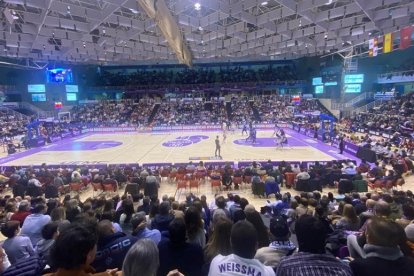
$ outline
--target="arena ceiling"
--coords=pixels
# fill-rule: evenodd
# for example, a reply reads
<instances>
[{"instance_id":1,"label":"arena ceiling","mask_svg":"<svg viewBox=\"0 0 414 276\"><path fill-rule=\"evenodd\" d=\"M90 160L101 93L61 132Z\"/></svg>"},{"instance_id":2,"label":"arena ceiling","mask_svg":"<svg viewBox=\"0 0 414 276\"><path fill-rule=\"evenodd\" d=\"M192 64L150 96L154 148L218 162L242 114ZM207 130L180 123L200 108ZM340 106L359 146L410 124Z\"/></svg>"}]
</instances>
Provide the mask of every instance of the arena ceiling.
<instances>
[{"instance_id":1,"label":"arena ceiling","mask_svg":"<svg viewBox=\"0 0 414 276\"><path fill-rule=\"evenodd\" d=\"M268 59L293 58L310 55L320 55L366 42L371 37L398 30L398 28L414 23L414 1L409 0L222 0L165 0L165 1L182 32L194 60ZM34 61L42 61L57 60L75 62L89 62L128 63L136 61L177 61L176 57L169 47L154 21L148 17L136 0L0 0L1 13L0 56L28 58Z\"/></svg>"}]
</instances>

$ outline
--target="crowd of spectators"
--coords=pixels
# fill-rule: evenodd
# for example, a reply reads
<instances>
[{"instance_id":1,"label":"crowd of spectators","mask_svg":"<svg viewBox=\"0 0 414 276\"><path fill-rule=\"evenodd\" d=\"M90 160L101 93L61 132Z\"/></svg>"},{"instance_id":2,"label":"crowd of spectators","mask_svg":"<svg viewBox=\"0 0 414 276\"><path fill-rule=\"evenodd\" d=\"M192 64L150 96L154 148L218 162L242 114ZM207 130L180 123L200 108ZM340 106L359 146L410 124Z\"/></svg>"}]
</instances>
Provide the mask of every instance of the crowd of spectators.
<instances>
[{"instance_id":1,"label":"crowd of spectators","mask_svg":"<svg viewBox=\"0 0 414 276\"><path fill-rule=\"evenodd\" d=\"M414 275L414 193L387 189L363 193L353 190L346 191L341 174L359 180L364 177L377 179L395 177L400 169L396 166L385 168L385 163L371 168L364 161L358 166L348 161L323 164L315 163L308 168L283 162L276 166L270 161L264 164L253 163L245 168L232 168L228 163L224 168L206 167L201 163L197 166L191 163L186 166L155 168L108 167L100 169L84 167L51 169L45 164L38 169L29 168L13 168L0 181L12 181L12 186L44 188L41 182L46 186L65 186L67 182L89 183L103 183L108 179L116 180L117 186L127 182L136 182L145 193L129 193L127 184L124 195L90 197L81 202L79 196L50 197L45 194L21 193L14 189L14 195L0 197L1 219L1 232L7 239L1 244L2 260L0 268L7 275L40 275L43 271L55 276L70 275L85 275L96 272L100 275L113 275L122 270L123 275L235 275L249 271L253 275L376 275ZM213 170L224 177L243 177L246 185L250 181L254 194L260 195L261 189L258 184L274 182L289 186L288 174L296 174L296 188L302 192L295 196L288 192L276 192L275 200L264 201L261 208L251 205L247 199L237 194L217 194L213 199L188 193L184 201L178 202L174 196L158 196L157 188L162 176L174 181L172 174L165 174L166 170L172 173L201 173L214 179ZM316 179L321 185L339 180L339 194L322 195L319 191L300 189ZM340 178L330 178L337 174Z\"/></svg>"},{"instance_id":2,"label":"crowd of spectators","mask_svg":"<svg viewBox=\"0 0 414 276\"><path fill-rule=\"evenodd\" d=\"M162 84L166 85L173 84L177 85L186 84L201 84L224 83L259 82L266 82L270 81L275 82L293 82L297 80L297 76L294 69L290 66L269 66L265 68L253 69L255 68L237 66L233 67L214 69L201 68L191 69L185 69L139 70L132 72L111 72L106 70L102 72L98 80L97 86L140 86L153 85L158 86Z\"/></svg>"},{"instance_id":3,"label":"crowd of spectators","mask_svg":"<svg viewBox=\"0 0 414 276\"><path fill-rule=\"evenodd\" d=\"M203 100L187 99L178 99L174 101L166 101L161 102L159 109L153 120L152 125L157 126L189 125L195 125L216 124L221 123L222 120L226 118L226 115L223 102L221 101L214 100L207 102Z\"/></svg>"},{"instance_id":4,"label":"crowd of spectators","mask_svg":"<svg viewBox=\"0 0 414 276\"><path fill-rule=\"evenodd\" d=\"M26 116L17 116L8 112L0 110L0 134L2 138L18 136L26 133L26 126L29 121Z\"/></svg>"},{"instance_id":5,"label":"crowd of spectators","mask_svg":"<svg viewBox=\"0 0 414 276\"><path fill-rule=\"evenodd\" d=\"M96 126L117 126L121 127L126 126L137 126L146 125L153 109L154 105L154 101L147 99L136 102L134 101L124 101L120 102L102 101L98 103L88 104L75 106L71 111L71 122L80 122Z\"/></svg>"},{"instance_id":6,"label":"crowd of spectators","mask_svg":"<svg viewBox=\"0 0 414 276\"><path fill-rule=\"evenodd\" d=\"M398 66L389 66L387 63L383 69L383 73L381 75L385 76L390 79L395 75L412 76L414 75L414 59L411 58L406 60L404 62Z\"/></svg>"},{"instance_id":7,"label":"crowd of spectators","mask_svg":"<svg viewBox=\"0 0 414 276\"><path fill-rule=\"evenodd\" d=\"M411 139L414 128L412 118L413 113L414 115L414 93L408 94L389 101L385 101L380 105L373 108L367 112L362 112L352 116L343 119L343 123L350 132L357 132L361 130L368 131L378 132L381 134L379 135L386 134L391 136L396 134L402 137L406 137Z\"/></svg>"}]
</instances>

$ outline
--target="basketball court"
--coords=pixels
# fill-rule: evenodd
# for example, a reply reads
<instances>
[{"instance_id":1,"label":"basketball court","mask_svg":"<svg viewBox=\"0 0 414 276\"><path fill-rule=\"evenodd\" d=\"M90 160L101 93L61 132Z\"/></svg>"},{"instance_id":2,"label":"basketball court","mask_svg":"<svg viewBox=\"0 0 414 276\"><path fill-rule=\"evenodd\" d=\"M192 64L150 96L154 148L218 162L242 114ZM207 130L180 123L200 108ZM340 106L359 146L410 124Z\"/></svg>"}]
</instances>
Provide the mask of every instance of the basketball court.
<instances>
[{"instance_id":1,"label":"basketball court","mask_svg":"<svg viewBox=\"0 0 414 276\"><path fill-rule=\"evenodd\" d=\"M76 137L64 140L48 145L13 154L6 157L0 158L0 165L4 166L39 165L43 163L50 165L112 164L139 163L137 164L185 163L191 161L197 162L201 160L208 162L226 161L239 162L264 161L270 159L274 161L288 161L303 162L339 160L353 157L347 153L339 154L338 149L294 131L290 129L286 129L288 144L282 148L276 146L275 138L272 137L273 131L258 131L256 144L246 140L247 136L242 136L240 130L235 133L228 133L226 141L222 144L223 138L222 133L218 131L192 132L174 132L168 133L162 132L140 133L136 132L126 133L89 133ZM218 134L220 138L222 160L214 156L215 146L214 140Z\"/></svg>"}]
</instances>

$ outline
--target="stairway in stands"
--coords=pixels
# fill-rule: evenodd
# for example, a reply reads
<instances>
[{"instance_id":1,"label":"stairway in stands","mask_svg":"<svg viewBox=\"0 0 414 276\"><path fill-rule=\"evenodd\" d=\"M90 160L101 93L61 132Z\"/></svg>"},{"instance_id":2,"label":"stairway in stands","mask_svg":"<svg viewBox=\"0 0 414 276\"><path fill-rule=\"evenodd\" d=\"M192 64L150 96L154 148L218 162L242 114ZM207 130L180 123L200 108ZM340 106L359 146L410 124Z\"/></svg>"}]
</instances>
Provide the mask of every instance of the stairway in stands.
<instances>
[{"instance_id":1,"label":"stairway in stands","mask_svg":"<svg viewBox=\"0 0 414 276\"><path fill-rule=\"evenodd\" d=\"M227 119L230 120L232 119L232 111L231 102L227 102L226 105Z\"/></svg>"},{"instance_id":2,"label":"stairway in stands","mask_svg":"<svg viewBox=\"0 0 414 276\"><path fill-rule=\"evenodd\" d=\"M157 102L154 106L152 111L148 119L148 125L152 124L153 120L154 120L155 116L157 113L160 107L160 104L158 103Z\"/></svg>"},{"instance_id":3,"label":"stairway in stands","mask_svg":"<svg viewBox=\"0 0 414 276\"><path fill-rule=\"evenodd\" d=\"M204 109L209 112L212 112L213 110L213 106L211 102L206 102L204 106Z\"/></svg>"},{"instance_id":4,"label":"stairway in stands","mask_svg":"<svg viewBox=\"0 0 414 276\"><path fill-rule=\"evenodd\" d=\"M15 110L15 111L25 115L28 116L32 116L36 115L36 112L33 111L25 108L18 108L13 110Z\"/></svg>"},{"instance_id":5,"label":"stairway in stands","mask_svg":"<svg viewBox=\"0 0 414 276\"><path fill-rule=\"evenodd\" d=\"M318 100L317 99L318 108L321 112L322 114L326 114L332 117L336 118L336 116L329 110Z\"/></svg>"},{"instance_id":6,"label":"stairway in stands","mask_svg":"<svg viewBox=\"0 0 414 276\"><path fill-rule=\"evenodd\" d=\"M255 106L254 107L254 103L253 101L249 101L249 104L253 112L254 118L256 122L261 122L261 118L259 112Z\"/></svg>"}]
</instances>

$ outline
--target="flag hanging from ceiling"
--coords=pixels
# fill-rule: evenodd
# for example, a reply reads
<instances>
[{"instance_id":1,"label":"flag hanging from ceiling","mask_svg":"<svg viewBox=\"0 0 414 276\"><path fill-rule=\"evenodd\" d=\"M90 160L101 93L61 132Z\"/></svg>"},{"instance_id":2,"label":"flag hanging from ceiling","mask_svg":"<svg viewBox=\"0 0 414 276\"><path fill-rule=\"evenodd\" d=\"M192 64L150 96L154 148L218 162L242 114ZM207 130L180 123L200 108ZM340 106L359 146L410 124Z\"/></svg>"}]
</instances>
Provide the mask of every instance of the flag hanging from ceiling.
<instances>
[{"instance_id":1,"label":"flag hanging from ceiling","mask_svg":"<svg viewBox=\"0 0 414 276\"><path fill-rule=\"evenodd\" d=\"M377 56L378 52L378 39L376 38L374 38L369 40L369 56Z\"/></svg>"},{"instance_id":2,"label":"flag hanging from ceiling","mask_svg":"<svg viewBox=\"0 0 414 276\"><path fill-rule=\"evenodd\" d=\"M393 44L392 38L393 40L392 33L388 33L384 35L383 51L384 53L388 53L392 51L394 49L392 48L393 46L392 42Z\"/></svg>"},{"instance_id":3,"label":"flag hanging from ceiling","mask_svg":"<svg viewBox=\"0 0 414 276\"><path fill-rule=\"evenodd\" d=\"M412 26L409 26L402 28L400 32L400 49L405 49L411 46L411 38L413 30L413 28Z\"/></svg>"}]
</instances>

